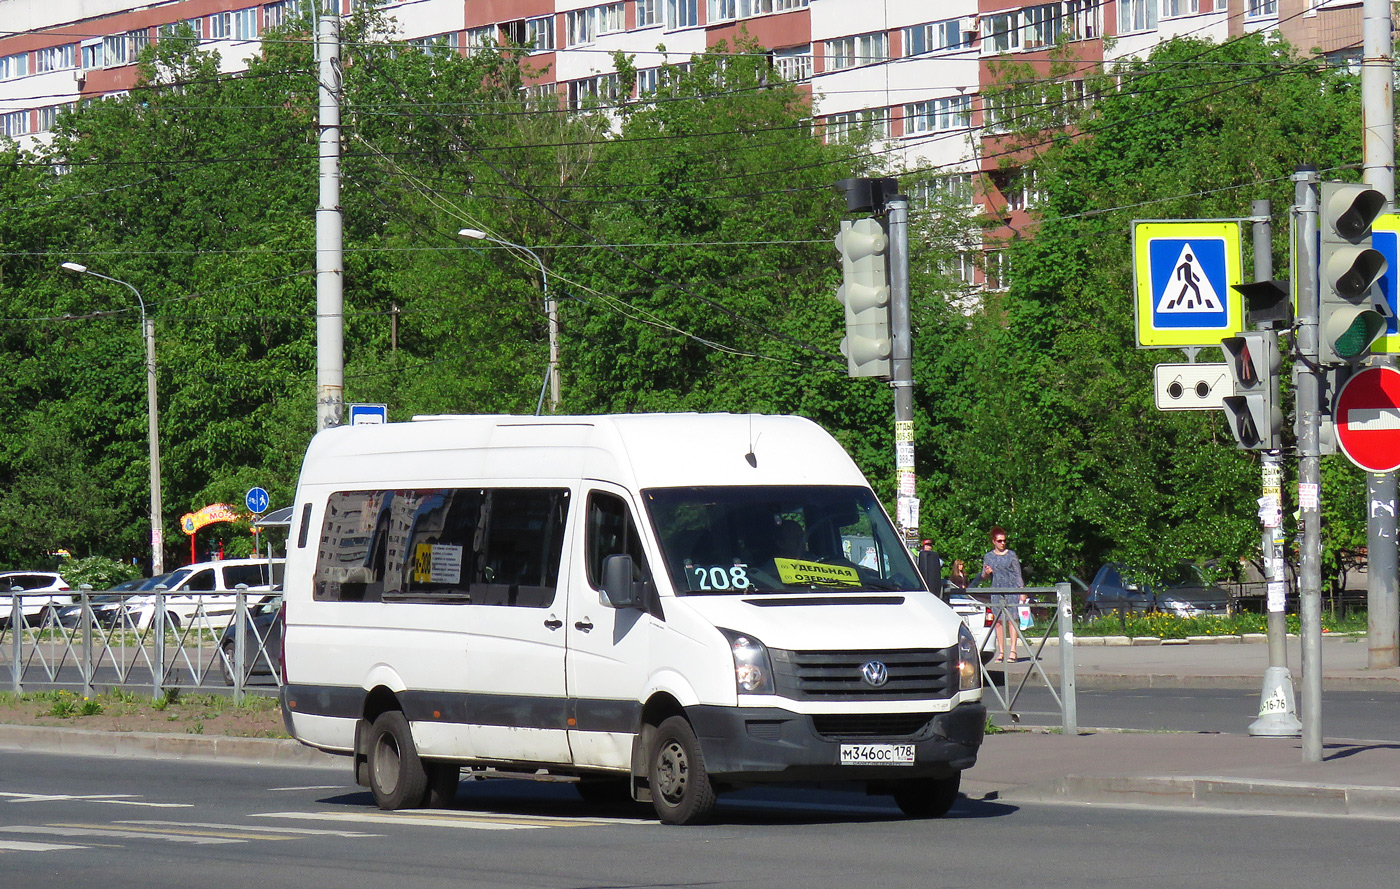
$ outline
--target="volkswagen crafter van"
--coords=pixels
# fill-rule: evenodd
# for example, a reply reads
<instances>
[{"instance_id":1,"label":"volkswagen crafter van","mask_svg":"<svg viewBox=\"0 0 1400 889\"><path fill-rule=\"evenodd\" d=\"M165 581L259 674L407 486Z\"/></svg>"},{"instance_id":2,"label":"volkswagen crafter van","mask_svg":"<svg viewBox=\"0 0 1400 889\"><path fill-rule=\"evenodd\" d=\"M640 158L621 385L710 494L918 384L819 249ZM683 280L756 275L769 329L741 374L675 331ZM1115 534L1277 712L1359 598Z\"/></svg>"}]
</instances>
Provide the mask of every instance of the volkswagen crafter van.
<instances>
[{"instance_id":1,"label":"volkswagen crafter van","mask_svg":"<svg viewBox=\"0 0 1400 889\"><path fill-rule=\"evenodd\" d=\"M403 423L322 430L309 446L298 485L286 563L282 706L289 733L304 744L352 758L355 777L386 810L448 804L462 776L548 776L574 780L583 798L650 800L663 823L697 823L711 816L717 792L767 782L850 780L893 798L911 816L942 816L956 799L962 771L974 765L985 727L977 647L962 620L929 590L861 472L829 434L805 418L713 413L564 417L431 417ZM859 563L873 540L874 566Z\"/></svg>"}]
</instances>

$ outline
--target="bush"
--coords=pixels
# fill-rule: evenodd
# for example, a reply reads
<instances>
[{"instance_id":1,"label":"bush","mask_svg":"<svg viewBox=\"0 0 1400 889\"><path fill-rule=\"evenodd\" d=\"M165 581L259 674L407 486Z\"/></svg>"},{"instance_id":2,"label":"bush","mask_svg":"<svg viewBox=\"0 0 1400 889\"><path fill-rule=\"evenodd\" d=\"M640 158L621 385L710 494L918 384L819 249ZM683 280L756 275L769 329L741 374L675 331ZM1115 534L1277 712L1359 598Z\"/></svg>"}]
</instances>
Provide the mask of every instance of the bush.
<instances>
[{"instance_id":1,"label":"bush","mask_svg":"<svg viewBox=\"0 0 1400 889\"><path fill-rule=\"evenodd\" d=\"M117 584L141 576L137 567L102 556L90 556L85 558L68 560L60 568L60 572L71 588L77 590L84 584L90 584L94 590L106 590Z\"/></svg>"}]
</instances>

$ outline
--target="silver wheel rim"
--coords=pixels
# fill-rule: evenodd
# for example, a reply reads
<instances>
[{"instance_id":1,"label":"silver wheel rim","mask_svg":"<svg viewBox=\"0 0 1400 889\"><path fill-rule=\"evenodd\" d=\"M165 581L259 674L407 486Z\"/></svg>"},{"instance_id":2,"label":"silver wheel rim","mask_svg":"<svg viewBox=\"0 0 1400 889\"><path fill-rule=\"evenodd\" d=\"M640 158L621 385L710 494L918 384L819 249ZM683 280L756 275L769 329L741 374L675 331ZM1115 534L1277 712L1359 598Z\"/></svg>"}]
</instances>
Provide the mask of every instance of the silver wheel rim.
<instances>
[{"instance_id":1,"label":"silver wheel rim","mask_svg":"<svg viewBox=\"0 0 1400 889\"><path fill-rule=\"evenodd\" d=\"M678 740L671 739L662 745L657 756L657 777L658 789L664 799L673 805L679 803L685 792L689 770L686 752Z\"/></svg>"},{"instance_id":2,"label":"silver wheel rim","mask_svg":"<svg viewBox=\"0 0 1400 889\"><path fill-rule=\"evenodd\" d=\"M373 772L376 786L386 795L393 794L397 787L400 762L399 750L393 736L385 732L378 740L374 751Z\"/></svg>"}]
</instances>

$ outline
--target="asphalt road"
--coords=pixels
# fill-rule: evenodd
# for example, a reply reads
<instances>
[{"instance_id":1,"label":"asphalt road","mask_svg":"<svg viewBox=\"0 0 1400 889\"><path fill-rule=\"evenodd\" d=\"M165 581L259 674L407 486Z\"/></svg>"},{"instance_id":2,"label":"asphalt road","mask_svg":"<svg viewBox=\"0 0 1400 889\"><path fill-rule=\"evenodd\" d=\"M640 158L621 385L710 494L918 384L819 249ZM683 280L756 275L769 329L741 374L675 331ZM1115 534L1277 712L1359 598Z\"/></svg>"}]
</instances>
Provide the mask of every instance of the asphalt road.
<instances>
[{"instance_id":1,"label":"asphalt road","mask_svg":"<svg viewBox=\"0 0 1400 889\"><path fill-rule=\"evenodd\" d=\"M1331 885L1390 885L1395 877L1394 823L1353 819L1310 819L1052 805L1020 806L963 799L942 821L906 821L883 799L834 790L752 791L722 798L717 825L664 828L638 809L609 810L587 807L568 786L515 782L482 782L463 787L452 810L382 814L363 791L347 782L347 770L9 754L0 782L0 884L27 889L213 887L222 889L434 887L791 887L1020 886L1284 889Z\"/></svg>"},{"instance_id":2,"label":"asphalt road","mask_svg":"<svg viewBox=\"0 0 1400 889\"><path fill-rule=\"evenodd\" d=\"M1096 690L1080 688L1076 693L1078 724L1085 728L1114 728L1156 731L1198 731L1243 734L1258 715L1259 691L1216 689L1178 689ZM1369 691L1325 691L1322 700L1323 733L1326 737L1400 742L1400 693ZM1044 689L1026 689L1017 700L1017 712L1025 711L1019 724L1059 726L1060 717L1052 699ZM1003 714L992 713L993 721L1001 726L1014 724ZM992 707L990 694L986 698Z\"/></svg>"}]
</instances>

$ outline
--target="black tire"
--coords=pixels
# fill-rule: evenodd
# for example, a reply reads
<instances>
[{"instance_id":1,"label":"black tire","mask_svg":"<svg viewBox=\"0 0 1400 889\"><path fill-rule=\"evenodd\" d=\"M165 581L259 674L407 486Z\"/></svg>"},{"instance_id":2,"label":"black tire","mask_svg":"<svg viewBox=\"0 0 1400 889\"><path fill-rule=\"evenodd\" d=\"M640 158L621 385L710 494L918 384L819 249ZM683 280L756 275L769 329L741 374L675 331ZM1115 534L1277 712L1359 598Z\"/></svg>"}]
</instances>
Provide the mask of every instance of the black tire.
<instances>
[{"instance_id":1,"label":"black tire","mask_svg":"<svg viewBox=\"0 0 1400 889\"><path fill-rule=\"evenodd\" d=\"M580 797L588 804L601 807L616 807L633 804L630 778L604 778L600 779L582 779L575 786Z\"/></svg>"},{"instance_id":2,"label":"black tire","mask_svg":"<svg viewBox=\"0 0 1400 889\"><path fill-rule=\"evenodd\" d=\"M960 787L961 771L946 778L925 778L908 780L895 785L892 791L896 804L908 818L938 818L946 815L957 799Z\"/></svg>"},{"instance_id":3,"label":"black tire","mask_svg":"<svg viewBox=\"0 0 1400 889\"><path fill-rule=\"evenodd\" d=\"M652 735L647 758L649 783L653 805L660 820L665 824L686 825L704 823L712 816L716 802L714 786L708 775L700 745L688 721L679 715L663 720Z\"/></svg>"},{"instance_id":4,"label":"black tire","mask_svg":"<svg viewBox=\"0 0 1400 889\"><path fill-rule=\"evenodd\" d=\"M422 807L428 791L428 774L416 752L407 720L401 711L391 710L380 715L371 726L368 739L367 758L369 784L377 805L386 811Z\"/></svg>"},{"instance_id":5,"label":"black tire","mask_svg":"<svg viewBox=\"0 0 1400 889\"><path fill-rule=\"evenodd\" d=\"M235 646L233 642L226 642L221 647L221 655L219 659L220 672L226 685L231 687L235 684L234 651Z\"/></svg>"},{"instance_id":6,"label":"black tire","mask_svg":"<svg viewBox=\"0 0 1400 889\"><path fill-rule=\"evenodd\" d=\"M425 805L431 808L449 808L454 805L460 783L461 767L454 763L434 763L427 766L427 787Z\"/></svg>"}]
</instances>

